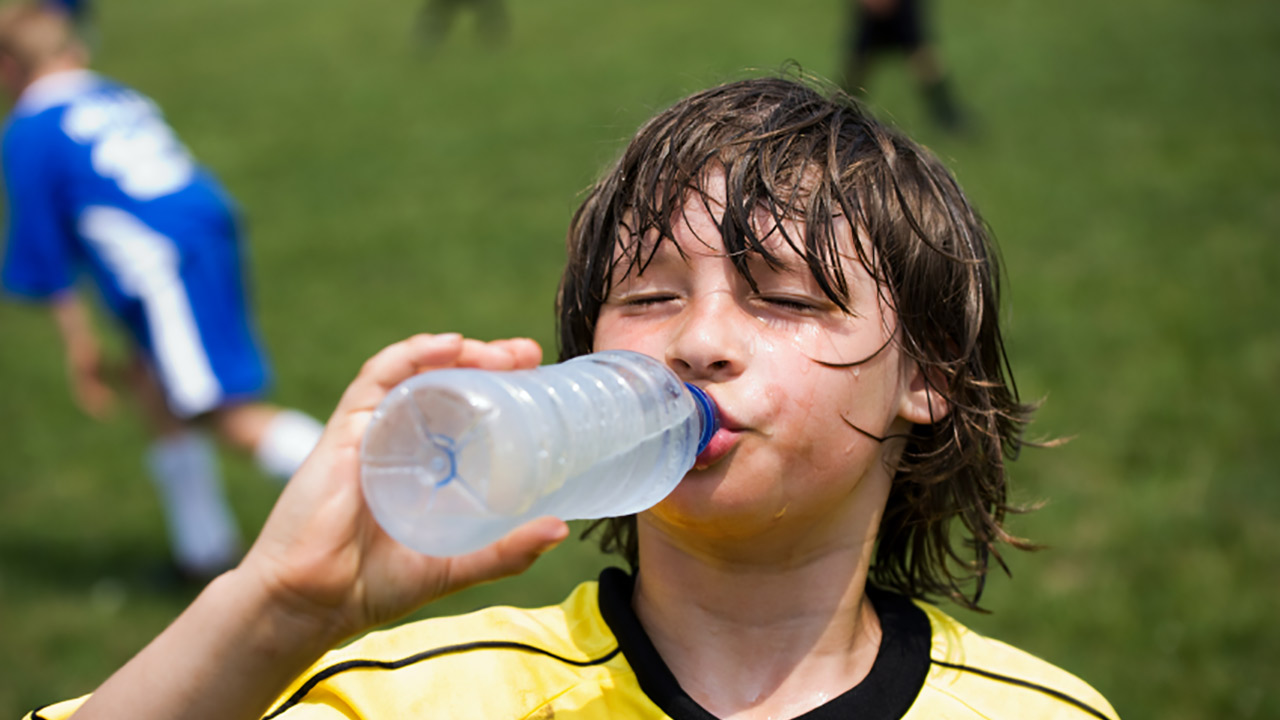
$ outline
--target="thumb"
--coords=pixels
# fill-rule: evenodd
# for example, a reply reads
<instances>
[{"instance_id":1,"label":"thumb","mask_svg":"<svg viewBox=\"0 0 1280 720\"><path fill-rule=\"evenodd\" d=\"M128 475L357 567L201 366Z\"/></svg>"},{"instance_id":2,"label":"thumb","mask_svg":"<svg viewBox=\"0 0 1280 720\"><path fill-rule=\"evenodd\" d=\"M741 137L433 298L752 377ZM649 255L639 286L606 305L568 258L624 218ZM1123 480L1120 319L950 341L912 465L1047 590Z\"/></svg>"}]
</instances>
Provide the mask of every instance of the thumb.
<instances>
[{"instance_id":1,"label":"thumb","mask_svg":"<svg viewBox=\"0 0 1280 720\"><path fill-rule=\"evenodd\" d=\"M461 589L476 584L520 573L530 567L536 559L563 541L569 534L568 524L557 518L548 516L532 520L518 527L496 542L478 551L452 559L449 572L449 589Z\"/></svg>"}]
</instances>

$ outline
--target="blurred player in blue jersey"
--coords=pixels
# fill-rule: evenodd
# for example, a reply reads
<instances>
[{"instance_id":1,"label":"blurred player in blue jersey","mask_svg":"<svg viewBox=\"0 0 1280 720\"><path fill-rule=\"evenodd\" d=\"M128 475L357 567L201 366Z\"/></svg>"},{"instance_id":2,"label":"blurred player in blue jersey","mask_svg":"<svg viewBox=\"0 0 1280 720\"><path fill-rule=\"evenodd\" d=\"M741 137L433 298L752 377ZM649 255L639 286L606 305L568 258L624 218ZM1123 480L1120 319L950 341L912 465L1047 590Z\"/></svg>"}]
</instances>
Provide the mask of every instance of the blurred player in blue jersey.
<instances>
[{"instance_id":1,"label":"blurred player in blue jersey","mask_svg":"<svg viewBox=\"0 0 1280 720\"><path fill-rule=\"evenodd\" d=\"M7 237L0 280L8 293L47 304L64 340L71 390L79 406L92 417L104 417L114 402L111 379L86 306L75 290L79 275L91 278L105 307L129 338L135 360L122 376L142 407L156 438L146 458L165 508L174 558L182 572L203 578L236 562L241 539L223 492L215 449L204 432L211 429L226 444L254 454L263 471L287 479L315 445L321 426L309 415L261 402L270 375L247 307L236 207L216 179L194 161L148 97L86 69L88 56L65 14L33 1L0 7L0 81L15 102L3 134L2 156L7 203Z\"/></svg>"}]
</instances>

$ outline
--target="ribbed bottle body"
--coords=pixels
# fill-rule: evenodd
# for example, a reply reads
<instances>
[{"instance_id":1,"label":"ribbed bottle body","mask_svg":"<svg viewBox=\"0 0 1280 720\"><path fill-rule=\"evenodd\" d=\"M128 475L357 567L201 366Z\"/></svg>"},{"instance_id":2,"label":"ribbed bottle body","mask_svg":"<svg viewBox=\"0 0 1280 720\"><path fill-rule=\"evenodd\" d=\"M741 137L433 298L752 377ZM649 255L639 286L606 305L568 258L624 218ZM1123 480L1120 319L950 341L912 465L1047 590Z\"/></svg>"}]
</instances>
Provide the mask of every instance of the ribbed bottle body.
<instances>
[{"instance_id":1,"label":"ribbed bottle body","mask_svg":"<svg viewBox=\"0 0 1280 720\"><path fill-rule=\"evenodd\" d=\"M375 411L361 448L362 485L375 519L398 541L429 555L453 555L481 548L530 518L552 514L567 520L625 515L649 508L668 494L692 467L715 413L659 361L630 351L606 351L531 370L498 372L464 369L439 370L416 376L395 388Z\"/></svg>"}]
</instances>

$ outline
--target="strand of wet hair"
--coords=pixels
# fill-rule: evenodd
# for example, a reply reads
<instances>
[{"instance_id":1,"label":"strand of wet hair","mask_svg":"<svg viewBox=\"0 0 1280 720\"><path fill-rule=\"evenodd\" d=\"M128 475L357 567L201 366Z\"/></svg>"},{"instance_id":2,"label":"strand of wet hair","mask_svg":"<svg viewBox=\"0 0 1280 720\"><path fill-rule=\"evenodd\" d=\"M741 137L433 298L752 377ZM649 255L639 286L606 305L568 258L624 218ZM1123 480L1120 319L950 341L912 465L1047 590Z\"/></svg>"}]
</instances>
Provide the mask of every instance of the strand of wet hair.
<instances>
[{"instance_id":1,"label":"strand of wet hair","mask_svg":"<svg viewBox=\"0 0 1280 720\"><path fill-rule=\"evenodd\" d=\"M842 363L838 363L814 359L812 360L821 366L833 369L849 369L856 368L869 362L879 356L895 339L891 336L878 348L867 356L859 360ZM878 436L856 425L845 416L841 415L841 420L856 431L878 443L883 443L893 439L910 438L910 433L900 433L883 436Z\"/></svg>"}]
</instances>

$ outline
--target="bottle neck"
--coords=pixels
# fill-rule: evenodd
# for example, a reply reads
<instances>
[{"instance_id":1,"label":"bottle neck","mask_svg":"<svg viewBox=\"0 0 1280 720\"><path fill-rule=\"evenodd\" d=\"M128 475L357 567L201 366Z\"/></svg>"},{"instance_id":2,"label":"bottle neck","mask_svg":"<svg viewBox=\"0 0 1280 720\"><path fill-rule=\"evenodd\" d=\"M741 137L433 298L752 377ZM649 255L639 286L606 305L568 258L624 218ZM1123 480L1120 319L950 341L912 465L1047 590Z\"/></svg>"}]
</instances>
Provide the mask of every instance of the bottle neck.
<instances>
[{"instance_id":1,"label":"bottle neck","mask_svg":"<svg viewBox=\"0 0 1280 720\"><path fill-rule=\"evenodd\" d=\"M718 415L715 404L709 395L700 388L689 383L685 383L695 402L701 421L701 433L698 441L697 454L700 454L704 450L719 427Z\"/></svg>"}]
</instances>

